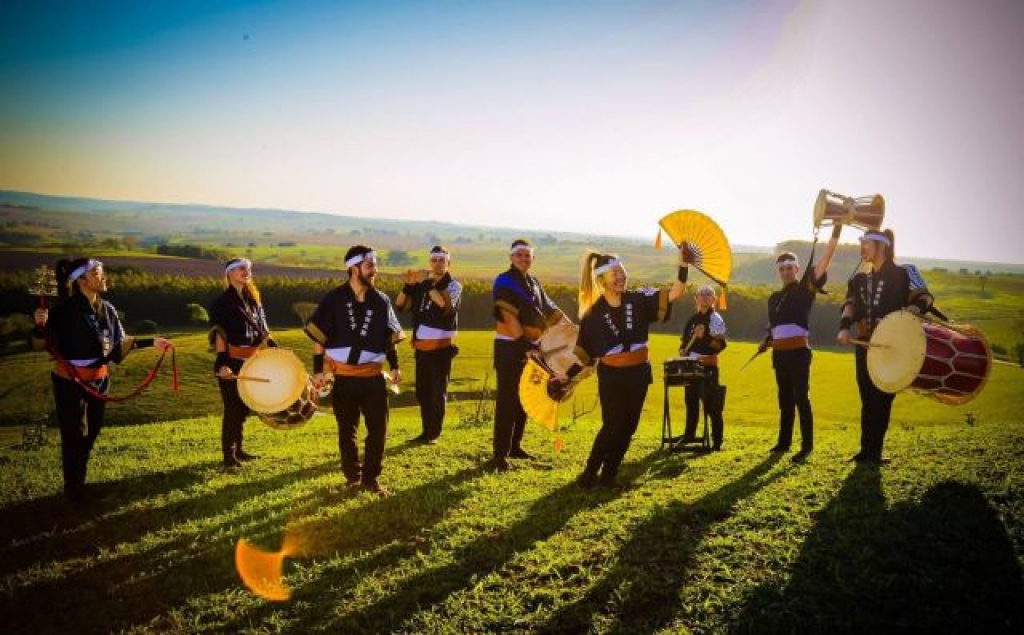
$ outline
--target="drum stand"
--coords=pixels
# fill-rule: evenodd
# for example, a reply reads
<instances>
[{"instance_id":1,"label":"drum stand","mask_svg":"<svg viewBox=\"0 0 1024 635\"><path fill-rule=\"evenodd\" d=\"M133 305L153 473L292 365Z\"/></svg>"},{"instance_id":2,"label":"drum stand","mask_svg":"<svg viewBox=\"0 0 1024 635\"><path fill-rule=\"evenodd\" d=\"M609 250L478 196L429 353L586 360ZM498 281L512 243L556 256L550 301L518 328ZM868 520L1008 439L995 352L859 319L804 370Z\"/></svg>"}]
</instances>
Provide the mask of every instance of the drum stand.
<instances>
[{"instance_id":1,"label":"drum stand","mask_svg":"<svg viewBox=\"0 0 1024 635\"><path fill-rule=\"evenodd\" d=\"M687 444L682 443L683 436L672 436L671 413L669 394L669 388L674 385L681 385L685 390L686 384L671 384L666 376L664 384L663 421L661 445L660 449L668 448L669 452L677 452L685 450ZM711 452L709 417L706 405L708 393L706 380L701 378L700 382L702 395L700 406L703 413L703 436L694 439L691 443L700 443L700 447L693 450L703 452Z\"/></svg>"}]
</instances>

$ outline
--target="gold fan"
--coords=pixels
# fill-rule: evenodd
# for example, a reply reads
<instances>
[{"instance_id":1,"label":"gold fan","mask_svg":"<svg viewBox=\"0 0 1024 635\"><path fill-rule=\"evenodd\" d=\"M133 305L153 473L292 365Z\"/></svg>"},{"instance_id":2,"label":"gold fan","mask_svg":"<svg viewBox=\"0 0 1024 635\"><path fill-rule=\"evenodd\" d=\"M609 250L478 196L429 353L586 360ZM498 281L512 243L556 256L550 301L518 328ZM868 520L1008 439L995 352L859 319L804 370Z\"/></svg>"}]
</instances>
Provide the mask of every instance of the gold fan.
<instances>
[{"instance_id":1,"label":"gold fan","mask_svg":"<svg viewBox=\"0 0 1024 635\"><path fill-rule=\"evenodd\" d=\"M555 400L549 393L548 385L553 375L536 360L531 358L527 360L526 365L520 379L519 394L523 408L529 417L553 432L557 430L559 401Z\"/></svg>"},{"instance_id":2,"label":"gold fan","mask_svg":"<svg viewBox=\"0 0 1024 635\"><path fill-rule=\"evenodd\" d=\"M666 232L677 247L685 242L694 257L692 265L713 281L726 289L731 274L732 260L731 248L724 233L717 223L705 214L694 210L679 210L665 216L659 220L660 229L655 243L660 249L662 231ZM721 302L721 308L725 309L725 296L723 291Z\"/></svg>"}]
</instances>

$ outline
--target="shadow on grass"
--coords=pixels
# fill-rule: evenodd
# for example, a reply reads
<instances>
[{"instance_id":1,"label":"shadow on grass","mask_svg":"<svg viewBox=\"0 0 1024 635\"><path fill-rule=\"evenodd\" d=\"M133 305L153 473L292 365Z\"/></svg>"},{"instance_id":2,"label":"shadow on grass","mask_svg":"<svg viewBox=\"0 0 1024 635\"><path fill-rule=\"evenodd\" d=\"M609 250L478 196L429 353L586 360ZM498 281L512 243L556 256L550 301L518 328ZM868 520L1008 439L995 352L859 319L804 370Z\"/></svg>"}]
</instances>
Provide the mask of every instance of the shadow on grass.
<instances>
[{"instance_id":1,"label":"shadow on grass","mask_svg":"<svg viewBox=\"0 0 1024 635\"><path fill-rule=\"evenodd\" d=\"M728 518L737 504L772 482L785 472L780 471L769 478L764 477L780 459L777 455L766 458L739 478L691 503L675 502L659 509L636 529L628 541L619 550L616 566L580 599L556 611L540 631L547 633L586 633L597 620L606 623L608 632L631 633L645 633L655 631L672 621L680 609L680 592L702 541L714 525Z\"/></svg>"},{"instance_id":2,"label":"shadow on grass","mask_svg":"<svg viewBox=\"0 0 1024 635\"><path fill-rule=\"evenodd\" d=\"M171 525L209 514L213 505L223 510L242 501L291 484L340 469L340 458L326 463L265 478L254 478L241 471L237 474L238 480L214 491L157 507L147 507L145 502L162 494L191 488L209 478L211 472L221 469L219 461L194 464L176 469L121 479L86 484L90 499L80 504L70 504L63 495L53 495L17 503L0 509L3 521L0 525L0 575L10 574L27 565L92 555L104 547L110 547ZM386 449L386 459L392 459L410 450L409 446L397 445Z\"/></svg>"},{"instance_id":3,"label":"shadow on grass","mask_svg":"<svg viewBox=\"0 0 1024 635\"><path fill-rule=\"evenodd\" d=\"M917 503L902 503L887 509L878 468L858 466L849 476L835 498L818 514L815 527L804 543L787 586L763 585L747 596L742 611L730 626L732 632L947 632L1020 633L1024 627L1024 585L1018 559L1001 519L976 486L950 480L931 487Z\"/></svg>"},{"instance_id":4,"label":"shadow on grass","mask_svg":"<svg viewBox=\"0 0 1024 635\"><path fill-rule=\"evenodd\" d=\"M448 555L437 559L442 564L425 570L399 583L397 589L369 605L340 616L334 617L348 599L349 593L343 589L340 593L334 588L344 577L331 575L303 588L295 599L319 598L321 611L314 613L303 611L291 626L299 633L326 627L335 632L388 632L396 629L416 614L442 602L453 593L471 587L478 580L498 570L520 553L527 551L557 533L575 515L585 510L606 504L622 493L616 490L581 491L573 482L554 490L533 502L520 520L507 527L480 534ZM661 457L652 453L641 461L623 466L622 479L627 481L643 472L650 463ZM388 566L398 562L392 557L386 560L369 563L375 567ZM361 562L360 569L372 576L376 570ZM333 596L333 601L324 602L324 596Z\"/></svg>"},{"instance_id":5,"label":"shadow on grass","mask_svg":"<svg viewBox=\"0 0 1024 635\"><path fill-rule=\"evenodd\" d=\"M197 535L195 528L154 534L143 514L134 514L74 538L77 543L100 537L114 547L118 541L106 538L111 528L126 541L135 541L142 549L112 558L100 558L85 566L79 565L72 570L19 587L17 580L0 597L0 612L32 633L65 632L100 632L147 624L161 630L162 616L172 609L186 607L191 597L243 590L234 567L234 542L244 530L248 537L279 534L290 516L291 522L302 526L301 512L288 512L297 505L312 514L334 503L333 498L353 498L354 492L310 494L280 505L258 507L234 514L231 507L265 493L332 470L331 463L256 482L240 483L227 491L221 489L202 504L194 500L159 515L169 524L186 524L219 514L227 516L201 532L214 532L215 537ZM423 505L427 493L455 491L457 485L481 473L475 468L404 491L384 500L365 495L365 503L337 518L305 524L310 533L334 552L362 551L407 538L441 518L454 498L441 505ZM373 533L352 519L374 519ZM52 610L61 605L66 610Z\"/></svg>"}]
</instances>

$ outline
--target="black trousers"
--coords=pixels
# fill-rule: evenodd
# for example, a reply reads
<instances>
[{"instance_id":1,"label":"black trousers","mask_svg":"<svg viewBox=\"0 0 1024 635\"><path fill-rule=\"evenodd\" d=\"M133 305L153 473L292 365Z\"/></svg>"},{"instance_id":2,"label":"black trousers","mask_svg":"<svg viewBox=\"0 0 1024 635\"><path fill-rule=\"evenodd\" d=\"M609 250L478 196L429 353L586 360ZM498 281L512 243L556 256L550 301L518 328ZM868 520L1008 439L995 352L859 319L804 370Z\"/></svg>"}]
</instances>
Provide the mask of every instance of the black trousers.
<instances>
[{"instance_id":1,"label":"black trousers","mask_svg":"<svg viewBox=\"0 0 1024 635\"><path fill-rule=\"evenodd\" d=\"M712 444L719 445L723 442L724 424L721 406L718 399L719 385L719 370L717 366L704 366L705 375L703 382L685 386L686 424L684 432L685 437L695 437L698 423L701 404L711 421Z\"/></svg>"},{"instance_id":2,"label":"black trousers","mask_svg":"<svg viewBox=\"0 0 1024 635\"><path fill-rule=\"evenodd\" d=\"M861 402L861 454L869 459L880 460L885 436L889 425L892 405L895 395L881 391L872 383L867 367L867 350L863 347L858 347L855 353L856 361L856 376Z\"/></svg>"},{"instance_id":3,"label":"black trousers","mask_svg":"<svg viewBox=\"0 0 1024 635\"><path fill-rule=\"evenodd\" d=\"M612 377L602 376L599 368L599 395L602 411L602 425L595 439L584 471L589 475L597 477L600 470L600 480L607 482L613 482L638 426L649 385L650 369L645 363L647 380L643 382L643 377L626 378L621 371L636 371L632 374L644 373L643 369L612 369L618 371Z\"/></svg>"},{"instance_id":4,"label":"black trousers","mask_svg":"<svg viewBox=\"0 0 1024 635\"><path fill-rule=\"evenodd\" d=\"M91 396L73 381L59 376L54 373L52 379L57 418L60 427L63 476L65 494L71 499L79 499L84 492L88 459L103 425L103 419L106 403L102 400ZM98 392L105 394L109 388L109 377L95 385Z\"/></svg>"},{"instance_id":5,"label":"black trousers","mask_svg":"<svg viewBox=\"0 0 1024 635\"><path fill-rule=\"evenodd\" d=\"M218 379L219 387L223 405L221 440L223 457L226 462L235 459L236 455L242 452L243 436L243 424L246 418L252 413L239 396L237 381L223 380ZM241 364L239 364L239 368L233 368L234 372L238 374Z\"/></svg>"},{"instance_id":6,"label":"black trousers","mask_svg":"<svg viewBox=\"0 0 1024 635\"><path fill-rule=\"evenodd\" d=\"M338 425L339 443L342 470L348 480L360 480L367 484L375 482L381 473L389 415L386 382L382 375L370 377L352 377L336 375L332 398L335 417ZM364 447L364 458L361 465L357 447L357 430L361 413L364 419L367 431Z\"/></svg>"},{"instance_id":7,"label":"black trousers","mask_svg":"<svg viewBox=\"0 0 1024 635\"><path fill-rule=\"evenodd\" d=\"M802 451L810 451L813 447L813 414L809 397L809 379L812 353L809 347L786 351L773 351L773 364L778 391L778 405L780 412L780 425L777 446L787 448L791 445L796 414L799 411L801 446Z\"/></svg>"},{"instance_id":8,"label":"black trousers","mask_svg":"<svg viewBox=\"0 0 1024 635\"><path fill-rule=\"evenodd\" d=\"M494 458L507 458L512 450L520 449L527 416L519 398L519 383L525 364L526 347L517 341L494 340L494 364L497 380L497 390L493 445Z\"/></svg>"},{"instance_id":9,"label":"black trousers","mask_svg":"<svg viewBox=\"0 0 1024 635\"><path fill-rule=\"evenodd\" d=\"M441 435L446 409L447 391L455 349L451 346L442 349L431 351L415 351L416 369L415 375L416 397L420 407L423 437L430 439L436 439Z\"/></svg>"}]
</instances>

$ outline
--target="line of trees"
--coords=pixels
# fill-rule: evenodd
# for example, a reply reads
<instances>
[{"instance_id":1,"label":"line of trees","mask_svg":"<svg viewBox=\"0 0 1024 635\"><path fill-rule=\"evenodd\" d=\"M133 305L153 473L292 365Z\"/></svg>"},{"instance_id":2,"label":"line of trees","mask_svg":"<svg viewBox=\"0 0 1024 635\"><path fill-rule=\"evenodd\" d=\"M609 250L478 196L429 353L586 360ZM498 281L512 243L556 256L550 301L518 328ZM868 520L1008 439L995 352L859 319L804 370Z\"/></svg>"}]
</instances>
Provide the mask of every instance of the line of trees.
<instances>
[{"instance_id":1,"label":"line of trees","mask_svg":"<svg viewBox=\"0 0 1024 635\"><path fill-rule=\"evenodd\" d=\"M205 310L226 287L223 278L148 274L134 269L111 275L110 288L106 296L124 316L129 331L140 326L152 329L151 321L163 328L202 324L205 320ZM256 281L262 294L269 322L276 328L292 328L300 326L311 308L325 293L342 282L341 278L260 277ZM763 337L767 318L767 297L770 291L764 287L739 287L728 289L728 309L723 314L731 336L740 339L755 340ZM460 327L467 329L487 329L493 327L491 285L490 281L466 280L463 284L463 297L460 312ZM35 309L37 300L26 292L31 283L31 272L0 272L0 304L6 313L28 315ZM838 290L827 296L822 296L812 316L811 330L817 344L831 343L837 325L840 299ZM573 284L545 284L546 290L571 319L576 321L577 289ZM692 298L685 298L675 304L670 321L653 327L654 332L678 333L694 309ZM401 281L395 276L378 276L378 287L394 298L401 289ZM399 316L408 326L408 313Z\"/></svg>"}]
</instances>

